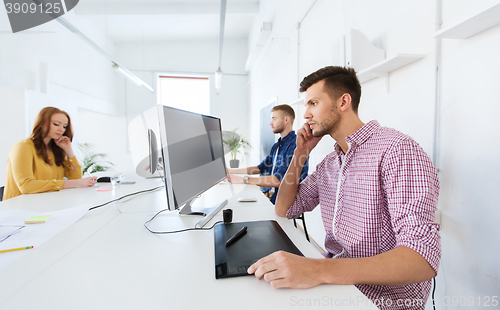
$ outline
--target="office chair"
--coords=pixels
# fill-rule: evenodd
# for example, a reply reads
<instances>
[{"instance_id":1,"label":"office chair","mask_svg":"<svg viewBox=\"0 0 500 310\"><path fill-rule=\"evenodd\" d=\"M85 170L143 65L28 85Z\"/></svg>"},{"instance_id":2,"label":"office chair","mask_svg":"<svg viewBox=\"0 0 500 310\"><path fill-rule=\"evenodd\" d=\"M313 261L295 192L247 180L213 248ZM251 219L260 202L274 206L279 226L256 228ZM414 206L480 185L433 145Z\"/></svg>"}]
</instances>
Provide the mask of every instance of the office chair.
<instances>
[{"instance_id":1,"label":"office chair","mask_svg":"<svg viewBox=\"0 0 500 310\"><path fill-rule=\"evenodd\" d=\"M4 186L1 186L0 189L0 203L3 199Z\"/></svg>"},{"instance_id":2,"label":"office chair","mask_svg":"<svg viewBox=\"0 0 500 310\"><path fill-rule=\"evenodd\" d=\"M306 238L306 239L309 243L310 241L307 230L305 220L305 216L303 212L297 219L302 220L304 231ZM297 226L296 219L293 219L294 225L297 229Z\"/></svg>"},{"instance_id":3,"label":"office chair","mask_svg":"<svg viewBox=\"0 0 500 310\"><path fill-rule=\"evenodd\" d=\"M307 241L310 242L305 222L305 217L303 212L297 219L298 219L302 220L304 231L306 238ZM261 186L262 193L269 199L271 199L272 194L273 193L269 191L265 191L262 189L267 189L262 187ZM297 228L297 226L296 219L293 219L294 226Z\"/></svg>"}]
</instances>

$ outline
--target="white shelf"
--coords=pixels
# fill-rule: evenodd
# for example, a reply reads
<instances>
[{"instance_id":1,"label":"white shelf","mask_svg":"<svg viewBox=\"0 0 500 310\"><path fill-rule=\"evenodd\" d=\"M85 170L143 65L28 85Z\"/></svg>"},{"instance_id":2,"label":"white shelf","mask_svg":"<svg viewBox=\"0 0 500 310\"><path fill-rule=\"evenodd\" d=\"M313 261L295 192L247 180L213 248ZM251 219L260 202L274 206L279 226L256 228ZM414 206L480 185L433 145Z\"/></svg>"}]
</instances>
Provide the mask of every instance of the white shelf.
<instances>
[{"instance_id":1,"label":"white shelf","mask_svg":"<svg viewBox=\"0 0 500 310\"><path fill-rule=\"evenodd\" d=\"M390 58L386 59L367 68L358 73L357 76L360 82L360 84L379 77L388 78L389 73L393 71L423 58L425 55L417 54L397 54Z\"/></svg>"},{"instance_id":2,"label":"white shelf","mask_svg":"<svg viewBox=\"0 0 500 310\"><path fill-rule=\"evenodd\" d=\"M305 94L302 94L302 96L296 100L292 102L288 103L288 105L293 106L303 105L305 102Z\"/></svg>"},{"instance_id":3,"label":"white shelf","mask_svg":"<svg viewBox=\"0 0 500 310\"><path fill-rule=\"evenodd\" d=\"M444 28L438 31L434 34L434 38L466 39L476 34L488 29L492 27L500 24L500 3L498 3L486 9L452 25L449 27Z\"/></svg>"}]
</instances>

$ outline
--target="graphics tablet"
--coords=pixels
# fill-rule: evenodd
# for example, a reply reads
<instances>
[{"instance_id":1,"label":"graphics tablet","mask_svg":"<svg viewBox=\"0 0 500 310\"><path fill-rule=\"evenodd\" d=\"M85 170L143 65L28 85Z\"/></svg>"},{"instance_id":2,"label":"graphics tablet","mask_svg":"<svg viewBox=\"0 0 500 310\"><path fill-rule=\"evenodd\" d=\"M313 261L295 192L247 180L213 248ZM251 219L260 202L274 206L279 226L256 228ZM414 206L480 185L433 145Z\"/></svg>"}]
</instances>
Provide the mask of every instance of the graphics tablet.
<instances>
[{"instance_id":1,"label":"graphics tablet","mask_svg":"<svg viewBox=\"0 0 500 310\"><path fill-rule=\"evenodd\" d=\"M268 220L270 221L261 221L220 224L214 227L215 257L215 269L216 279L248 275L247 268L261 258L277 251L281 250L302 256L304 256L288 237L276 221ZM225 245L226 241L239 231L243 226L247 226L247 233L237 241L227 247Z\"/></svg>"}]
</instances>

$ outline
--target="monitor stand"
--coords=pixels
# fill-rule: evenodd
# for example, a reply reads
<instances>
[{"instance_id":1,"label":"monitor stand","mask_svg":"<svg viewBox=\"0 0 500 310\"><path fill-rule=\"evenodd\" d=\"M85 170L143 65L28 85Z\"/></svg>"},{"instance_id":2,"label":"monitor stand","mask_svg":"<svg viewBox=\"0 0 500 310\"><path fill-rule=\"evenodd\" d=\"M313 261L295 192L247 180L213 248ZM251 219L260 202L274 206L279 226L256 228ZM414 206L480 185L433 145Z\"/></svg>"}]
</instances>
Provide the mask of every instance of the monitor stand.
<instances>
[{"instance_id":1,"label":"monitor stand","mask_svg":"<svg viewBox=\"0 0 500 310\"><path fill-rule=\"evenodd\" d=\"M205 224L213 218L227 203L228 201L227 199L221 202L210 208L206 208L198 211L192 211L191 207L193 202L197 197L195 197L186 203L183 208L179 211L179 214L184 215L197 215L204 216L204 218L198 222L195 226L197 228L201 228L205 226Z\"/></svg>"}]
</instances>

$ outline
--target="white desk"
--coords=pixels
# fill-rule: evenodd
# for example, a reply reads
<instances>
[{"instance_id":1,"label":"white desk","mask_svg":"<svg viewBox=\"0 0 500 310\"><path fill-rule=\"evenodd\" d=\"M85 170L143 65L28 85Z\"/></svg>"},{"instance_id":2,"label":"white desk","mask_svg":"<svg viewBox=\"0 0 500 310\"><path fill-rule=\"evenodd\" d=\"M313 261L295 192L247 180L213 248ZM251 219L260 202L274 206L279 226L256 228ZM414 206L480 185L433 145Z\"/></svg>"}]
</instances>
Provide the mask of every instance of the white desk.
<instances>
[{"instance_id":1,"label":"white desk","mask_svg":"<svg viewBox=\"0 0 500 310\"><path fill-rule=\"evenodd\" d=\"M275 289L263 280L258 280L253 276L215 280L213 231L192 231L169 235L157 235L149 233L142 225L158 211L166 207L165 193L162 189L156 192L137 195L88 212L81 220L13 263L0 271L0 309L194 309L325 309L343 305L342 309L377 309L355 286L322 285L309 290ZM273 207L255 186L220 184L211 189L195 202L194 207L206 207L224 199L230 199L226 207L234 209L233 222L275 219L306 257L322 258L320 254L288 220L275 215ZM0 209L21 209L45 212L90 203L97 205L133 192L162 185L160 180L138 180L137 184L117 186L112 192L96 192L95 188L66 190L52 193L20 196L0 203ZM166 211L149 224L150 229L168 231L193 226L201 218L194 216L180 216L175 212ZM260 201L254 203L238 203L236 199L243 196L258 196ZM222 220L222 211L205 227L210 227L215 221Z\"/></svg>"}]
</instances>

